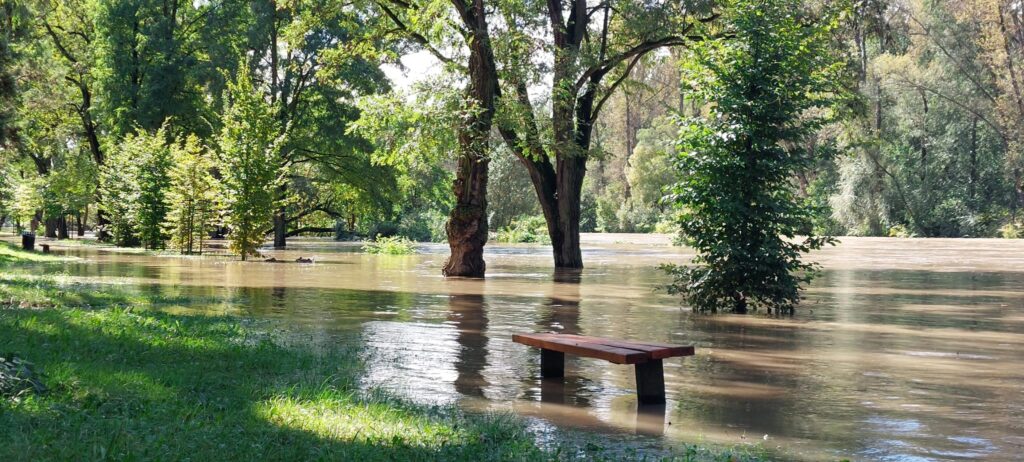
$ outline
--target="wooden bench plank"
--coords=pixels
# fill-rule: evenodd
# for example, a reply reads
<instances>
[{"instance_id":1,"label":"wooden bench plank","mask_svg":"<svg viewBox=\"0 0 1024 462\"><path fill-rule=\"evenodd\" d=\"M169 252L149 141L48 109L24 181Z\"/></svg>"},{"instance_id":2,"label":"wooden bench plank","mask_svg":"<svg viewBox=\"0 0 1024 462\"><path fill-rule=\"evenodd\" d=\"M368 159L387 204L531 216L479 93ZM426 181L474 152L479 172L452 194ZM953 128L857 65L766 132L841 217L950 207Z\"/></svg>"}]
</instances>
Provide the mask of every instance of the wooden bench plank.
<instances>
[{"instance_id":1,"label":"wooden bench plank","mask_svg":"<svg viewBox=\"0 0 1024 462\"><path fill-rule=\"evenodd\" d=\"M546 334L560 336L569 339L615 347L636 350L648 353L651 359L664 359L681 356L691 356L695 354L695 348L691 346L644 342L622 341L597 337L593 337L570 334Z\"/></svg>"},{"instance_id":2,"label":"wooden bench plank","mask_svg":"<svg viewBox=\"0 0 1024 462\"><path fill-rule=\"evenodd\" d=\"M648 361L650 357L648 353L631 349L619 348L569 339L560 339L549 336L540 336L528 334L513 334L513 341L519 343L539 348L567 353L579 356L603 359L616 364L634 364Z\"/></svg>"},{"instance_id":3,"label":"wooden bench plank","mask_svg":"<svg viewBox=\"0 0 1024 462\"><path fill-rule=\"evenodd\" d=\"M541 349L541 375L545 378L559 378L564 376L564 354L568 353L580 356L602 359L619 364L633 364L635 369L638 403L642 405L654 404L662 406L665 402L665 388L664 384L663 359L678 356L689 356L694 354L694 347L650 342L634 342L570 334L539 333L535 334L514 334L512 341Z\"/></svg>"}]
</instances>

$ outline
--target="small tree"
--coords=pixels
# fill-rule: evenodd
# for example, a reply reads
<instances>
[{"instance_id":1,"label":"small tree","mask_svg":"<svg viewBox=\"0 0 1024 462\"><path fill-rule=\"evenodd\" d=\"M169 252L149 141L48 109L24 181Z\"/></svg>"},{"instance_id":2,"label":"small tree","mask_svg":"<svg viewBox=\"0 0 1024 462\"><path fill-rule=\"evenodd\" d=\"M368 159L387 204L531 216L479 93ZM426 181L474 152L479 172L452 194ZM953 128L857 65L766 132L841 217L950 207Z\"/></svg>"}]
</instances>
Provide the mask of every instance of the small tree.
<instances>
[{"instance_id":1,"label":"small tree","mask_svg":"<svg viewBox=\"0 0 1024 462\"><path fill-rule=\"evenodd\" d=\"M174 164L170 172L171 185L167 195L168 212L164 230L170 237L172 247L184 254L202 253L204 240L207 232L211 229L218 214L219 185L211 173L213 165L199 139L193 135L189 135L182 144L176 144L172 150Z\"/></svg>"},{"instance_id":2,"label":"small tree","mask_svg":"<svg viewBox=\"0 0 1024 462\"><path fill-rule=\"evenodd\" d=\"M163 226L168 214L168 207L166 195L171 183L170 174L172 163L170 146L166 142L166 137L163 127L153 135L139 134L138 138L145 143L145 149L140 158L136 159L139 164L137 181L139 189L138 203L136 209L139 236L143 246L148 249L154 249L163 248L168 237Z\"/></svg>"},{"instance_id":3,"label":"small tree","mask_svg":"<svg viewBox=\"0 0 1024 462\"><path fill-rule=\"evenodd\" d=\"M102 200L99 205L102 213L109 218L109 223L99 230L99 234L106 234L116 246L134 246L140 244L137 217L135 212L139 194L138 175L138 159L142 158L146 149L147 140L144 131L137 134L131 134L111 149L105 163L100 170L100 187Z\"/></svg>"},{"instance_id":4,"label":"small tree","mask_svg":"<svg viewBox=\"0 0 1024 462\"><path fill-rule=\"evenodd\" d=\"M272 220L276 189L281 181L280 147L283 141L273 109L254 88L252 83L243 69L235 82L229 85L231 102L227 108L219 141L226 205L226 219L230 229L231 249L245 260L251 255L258 255L257 250L262 243Z\"/></svg>"},{"instance_id":5,"label":"small tree","mask_svg":"<svg viewBox=\"0 0 1024 462\"><path fill-rule=\"evenodd\" d=\"M152 133L140 129L135 133L127 136L115 146L105 164L101 169L100 184L103 200L100 207L110 221L107 231L116 245L123 246L143 245L147 248L162 248L166 238L162 226L167 214L167 205L164 197L170 183L169 174L171 163L170 148L166 141L164 128Z\"/></svg>"},{"instance_id":6,"label":"small tree","mask_svg":"<svg viewBox=\"0 0 1024 462\"><path fill-rule=\"evenodd\" d=\"M706 42L695 48L684 77L707 108L706 117L689 120L683 124L676 165L681 179L671 195L681 212L681 236L698 252L691 267L665 266L676 278L669 291L682 294L695 311L730 310L739 313L760 307L790 312L799 300L801 285L811 281L816 265L802 262L799 255L833 242L832 238L812 235L797 239L798 230L811 229L812 210L794 195L793 177L813 160L814 153L803 148L801 142L829 118L838 102L843 65L830 48L829 34L837 22L827 14L817 25L800 16L803 3L797 0L734 0L725 13L732 39Z\"/></svg>"}]
</instances>

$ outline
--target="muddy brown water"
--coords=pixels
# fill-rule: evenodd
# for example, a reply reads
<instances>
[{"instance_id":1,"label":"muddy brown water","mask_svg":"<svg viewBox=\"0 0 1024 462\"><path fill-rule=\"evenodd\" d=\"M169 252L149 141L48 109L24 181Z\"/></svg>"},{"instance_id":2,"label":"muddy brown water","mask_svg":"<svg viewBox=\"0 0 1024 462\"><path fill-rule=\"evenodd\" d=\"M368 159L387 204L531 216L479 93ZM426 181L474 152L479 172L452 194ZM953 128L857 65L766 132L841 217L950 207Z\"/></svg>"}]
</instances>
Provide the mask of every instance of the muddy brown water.
<instances>
[{"instance_id":1,"label":"muddy brown water","mask_svg":"<svg viewBox=\"0 0 1024 462\"><path fill-rule=\"evenodd\" d=\"M473 409L510 410L525 417L540 439L556 440L579 430L606 435L609 442L652 451L685 443L758 444L782 460L1021 460L1024 456L1024 241L843 238L840 245L812 255L825 269L793 317L698 315L681 306L677 298L655 290L668 280L655 266L663 262L686 262L688 250L669 246L667 237L643 235L589 235L583 240L586 269L581 273L555 273L546 247L489 245L487 280L446 280L439 275L447 249L441 245L423 245L413 256L377 256L360 253L358 245L311 239L291 241L292 250L267 253L283 261L312 256L315 264L240 262L224 258L183 258L130 254L86 246L53 249L83 257L73 262L37 267L101 289L108 283L161 295L209 295L211 301L187 309L268 318L287 326L298 341L326 349L356 344L366 359L363 387L381 388L417 402L458 405ZM516 332L561 332L696 345L697 356L666 360L667 406L637 409L632 367L568 357L565 382L540 381L538 351L510 341Z\"/></svg>"}]
</instances>

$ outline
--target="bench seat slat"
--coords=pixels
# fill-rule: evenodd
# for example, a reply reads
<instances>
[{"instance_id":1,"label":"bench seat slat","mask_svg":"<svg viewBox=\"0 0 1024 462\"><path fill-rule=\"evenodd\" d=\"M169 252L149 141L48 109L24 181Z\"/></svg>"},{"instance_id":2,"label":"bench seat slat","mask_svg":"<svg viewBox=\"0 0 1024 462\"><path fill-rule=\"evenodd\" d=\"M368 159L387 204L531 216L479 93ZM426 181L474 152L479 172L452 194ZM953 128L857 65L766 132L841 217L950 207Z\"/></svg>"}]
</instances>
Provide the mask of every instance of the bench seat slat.
<instances>
[{"instance_id":1,"label":"bench seat slat","mask_svg":"<svg viewBox=\"0 0 1024 462\"><path fill-rule=\"evenodd\" d=\"M584 342L640 351L648 353L651 359L663 359L680 356L693 356L695 351L693 346L689 346L646 342L622 341L597 337L593 337L570 334L549 334Z\"/></svg>"},{"instance_id":2,"label":"bench seat slat","mask_svg":"<svg viewBox=\"0 0 1024 462\"><path fill-rule=\"evenodd\" d=\"M599 358L618 364L635 364L643 362L680 356L689 356L694 354L694 348L690 346L663 344L647 342L634 342L567 334L539 333L541 334L519 334L513 335L513 341L535 347L573 354L579 356Z\"/></svg>"},{"instance_id":3,"label":"bench seat slat","mask_svg":"<svg viewBox=\"0 0 1024 462\"><path fill-rule=\"evenodd\" d=\"M647 361L651 358L646 352L591 343L568 339L559 339L547 336L538 336L526 334L516 334L512 336L514 342L539 348L568 353L579 356L596 358L619 364L634 364Z\"/></svg>"}]
</instances>

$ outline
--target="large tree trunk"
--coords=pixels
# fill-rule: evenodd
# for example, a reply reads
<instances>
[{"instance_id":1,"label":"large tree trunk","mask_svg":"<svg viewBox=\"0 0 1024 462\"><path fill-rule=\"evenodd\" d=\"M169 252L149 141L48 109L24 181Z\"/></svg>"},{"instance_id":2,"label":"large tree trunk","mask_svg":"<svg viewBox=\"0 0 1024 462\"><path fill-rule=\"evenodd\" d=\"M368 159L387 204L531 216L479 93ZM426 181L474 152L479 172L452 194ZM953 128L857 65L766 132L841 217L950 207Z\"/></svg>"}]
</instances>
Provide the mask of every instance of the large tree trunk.
<instances>
[{"instance_id":1,"label":"large tree trunk","mask_svg":"<svg viewBox=\"0 0 1024 462\"><path fill-rule=\"evenodd\" d=\"M453 188L456 198L456 203L451 212L446 228L451 254L443 269L444 276L451 276L483 278L486 267L483 257L483 249L488 237L486 187L487 189L489 140L498 92L498 77L486 19L486 12L482 0L474 0L470 6L460 2L455 2L470 34L469 42L470 50L468 77L466 121L459 133L459 160Z\"/></svg>"},{"instance_id":2,"label":"large tree trunk","mask_svg":"<svg viewBox=\"0 0 1024 462\"><path fill-rule=\"evenodd\" d=\"M274 248L277 249L282 249L286 248L287 229L286 210L284 206L280 206L274 214L273 218Z\"/></svg>"},{"instance_id":3,"label":"large tree trunk","mask_svg":"<svg viewBox=\"0 0 1024 462\"><path fill-rule=\"evenodd\" d=\"M488 229L486 211L486 193L488 174L488 161L483 152L474 152L476 143L469 142L468 138L481 138L480 133L468 133L473 129L467 128L461 138L463 153L459 159L457 175L453 188L456 198L456 204L451 211L446 228L451 254L442 271L445 276L454 276L482 278L485 274L486 265L483 259L483 250L487 240Z\"/></svg>"},{"instance_id":4,"label":"large tree trunk","mask_svg":"<svg viewBox=\"0 0 1024 462\"><path fill-rule=\"evenodd\" d=\"M69 239L70 236L68 226L68 221L66 216L63 215L57 219L57 239Z\"/></svg>"},{"instance_id":5,"label":"large tree trunk","mask_svg":"<svg viewBox=\"0 0 1024 462\"><path fill-rule=\"evenodd\" d=\"M580 243L580 234L579 225L580 221L582 185L586 170L586 157L579 156L561 157L557 162L558 176L557 190L558 208L558 224L561 240L559 248L554 248L555 268L583 268L583 264Z\"/></svg>"},{"instance_id":6,"label":"large tree trunk","mask_svg":"<svg viewBox=\"0 0 1024 462\"><path fill-rule=\"evenodd\" d=\"M57 238L57 219L53 218L48 218L44 220L44 236L48 238Z\"/></svg>"}]
</instances>

